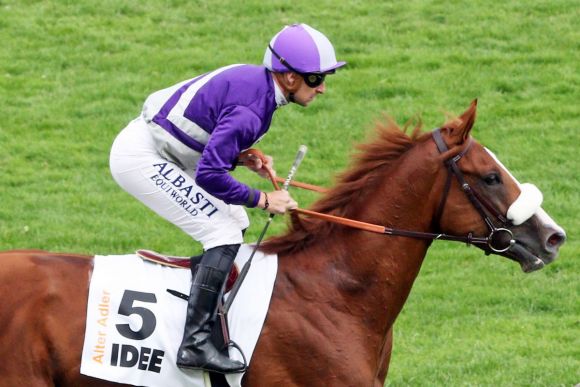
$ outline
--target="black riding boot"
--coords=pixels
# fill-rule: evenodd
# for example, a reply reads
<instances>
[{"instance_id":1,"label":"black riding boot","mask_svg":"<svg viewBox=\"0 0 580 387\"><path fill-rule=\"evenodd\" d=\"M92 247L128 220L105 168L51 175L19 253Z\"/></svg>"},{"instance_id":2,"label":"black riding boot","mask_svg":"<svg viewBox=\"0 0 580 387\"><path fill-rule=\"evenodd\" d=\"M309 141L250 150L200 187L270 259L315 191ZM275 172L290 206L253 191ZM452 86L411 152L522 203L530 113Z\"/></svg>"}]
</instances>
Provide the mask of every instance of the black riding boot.
<instances>
[{"instance_id":1,"label":"black riding boot","mask_svg":"<svg viewBox=\"0 0 580 387\"><path fill-rule=\"evenodd\" d=\"M216 247L206 251L193 278L189 299L183 340L179 349L176 362L179 368L201 369L221 373L233 373L245 371L245 365L220 353L211 340L211 333L217 309L218 299L221 295L235 257L240 245L227 245Z\"/></svg>"}]
</instances>

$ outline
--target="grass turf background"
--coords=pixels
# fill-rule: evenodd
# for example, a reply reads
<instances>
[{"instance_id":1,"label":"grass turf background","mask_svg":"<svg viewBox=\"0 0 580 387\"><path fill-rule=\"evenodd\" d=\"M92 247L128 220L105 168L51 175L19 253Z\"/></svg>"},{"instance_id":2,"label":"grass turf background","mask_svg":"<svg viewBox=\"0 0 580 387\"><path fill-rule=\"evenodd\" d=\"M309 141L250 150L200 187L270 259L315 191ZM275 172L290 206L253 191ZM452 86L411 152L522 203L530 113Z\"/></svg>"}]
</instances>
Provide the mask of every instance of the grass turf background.
<instances>
[{"instance_id":1,"label":"grass turf background","mask_svg":"<svg viewBox=\"0 0 580 387\"><path fill-rule=\"evenodd\" d=\"M97 254L127 253L144 247L174 254L190 254L200 250L190 239L155 215L116 186L108 172L108 152L115 135L137 114L148 93L229 63L260 63L266 43L285 23L306 22L330 36L339 58L348 61L348 67L327 79L328 92L307 109L292 105L277 112L270 131L259 147L275 156L279 174L285 175L300 143L309 145L309 152L298 173L298 180L329 186L335 173L345 168L354 143L361 142L384 111L401 123L420 113L427 130L445 121L445 112L461 113L473 98L479 98L478 119L473 133L478 140L492 149L521 181L534 181L545 193L544 208L567 230L569 239L558 261L540 272L525 276L514 263L451 243L436 243L431 249L406 306L395 327L395 348L387 385L490 385L538 386L573 385L580 382L578 253L579 209L578 153L579 147L580 14L574 1L479 2L441 1L378 2L237 1L20 1L0 0L0 249L29 248ZM261 211L250 211L252 225L245 239L255 241L266 219ZM267 183L241 170L235 176L258 188L267 189ZM304 207L315 199L314 194L296 191L294 195ZM278 217L269 235L283 231L286 222Z\"/></svg>"}]
</instances>

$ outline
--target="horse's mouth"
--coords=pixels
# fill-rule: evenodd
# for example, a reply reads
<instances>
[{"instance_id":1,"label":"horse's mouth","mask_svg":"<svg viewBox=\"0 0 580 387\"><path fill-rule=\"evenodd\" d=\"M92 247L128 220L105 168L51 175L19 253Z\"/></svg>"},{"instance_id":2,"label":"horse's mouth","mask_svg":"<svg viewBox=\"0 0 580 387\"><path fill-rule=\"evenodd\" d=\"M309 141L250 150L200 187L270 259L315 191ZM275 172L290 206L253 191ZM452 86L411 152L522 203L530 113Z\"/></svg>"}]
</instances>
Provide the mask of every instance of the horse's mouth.
<instances>
[{"instance_id":1,"label":"horse's mouth","mask_svg":"<svg viewBox=\"0 0 580 387\"><path fill-rule=\"evenodd\" d=\"M541 257L534 255L523 243L517 242L505 253L505 256L519 263L523 272L528 273L542 269L546 265L550 263L554 260L554 256L549 255L545 257Z\"/></svg>"}]
</instances>

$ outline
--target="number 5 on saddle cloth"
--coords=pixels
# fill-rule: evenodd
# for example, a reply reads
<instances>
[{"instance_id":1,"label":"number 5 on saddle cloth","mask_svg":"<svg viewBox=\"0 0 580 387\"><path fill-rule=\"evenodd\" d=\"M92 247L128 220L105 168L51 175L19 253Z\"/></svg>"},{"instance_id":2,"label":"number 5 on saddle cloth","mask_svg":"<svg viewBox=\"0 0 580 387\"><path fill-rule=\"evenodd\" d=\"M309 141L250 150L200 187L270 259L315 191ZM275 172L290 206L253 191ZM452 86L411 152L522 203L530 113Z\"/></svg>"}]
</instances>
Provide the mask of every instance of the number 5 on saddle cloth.
<instances>
[{"instance_id":1,"label":"number 5 on saddle cloth","mask_svg":"<svg viewBox=\"0 0 580 387\"><path fill-rule=\"evenodd\" d=\"M208 374L195 370L183 370L177 367L176 360L185 322L187 306L183 300L173 295L185 294L190 289L192 277L189 270L172 268L188 266L190 258L169 260L171 267L150 263L165 259L154 253L139 251L147 261L136 255L96 256L89 290L86 325L81 368L81 374L119 383L136 385L184 387L203 386ZM267 314L277 270L277 257L258 252L254 258L254 262L227 316L227 320L213 325L219 327L214 337L221 343L227 342L229 337L239 345L249 363ZM247 261L253 250L253 246L242 245L234 262L241 268ZM224 375L230 386L240 386L243 373ZM240 352L234 348L225 348L233 360L244 361ZM225 339L220 331L223 323L228 326L229 335ZM172 295L166 290L171 289Z\"/></svg>"}]
</instances>

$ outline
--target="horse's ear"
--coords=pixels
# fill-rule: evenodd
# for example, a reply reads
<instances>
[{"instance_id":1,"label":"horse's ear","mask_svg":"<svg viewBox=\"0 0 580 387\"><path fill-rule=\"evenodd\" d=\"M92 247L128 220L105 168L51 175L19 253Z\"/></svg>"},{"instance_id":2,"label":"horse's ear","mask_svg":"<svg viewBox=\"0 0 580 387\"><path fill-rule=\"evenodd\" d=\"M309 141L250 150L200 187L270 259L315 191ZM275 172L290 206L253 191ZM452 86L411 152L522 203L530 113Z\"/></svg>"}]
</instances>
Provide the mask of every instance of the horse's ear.
<instances>
[{"instance_id":1,"label":"horse's ear","mask_svg":"<svg viewBox=\"0 0 580 387\"><path fill-rule=\"evenodd\" d=\"M463 140L467 139L476 119L477 99L474 99L471 103L468 109L462 114L460 118L463 124Z\"/></svg>"},{"instance_id":2,"label":"horse's ear","mask_svg":"<svg viewBox=\"0 0 580 387\"><path fill-rule=\"evenodd\" d=\"M474 124L476 118L477 98L471 102L469 107L460 117L445 124L442 128L444 133L445 133L450 137L451 143L456 144L462 144L469 136L471 130Z\"/></svg>"}]
</instances>

